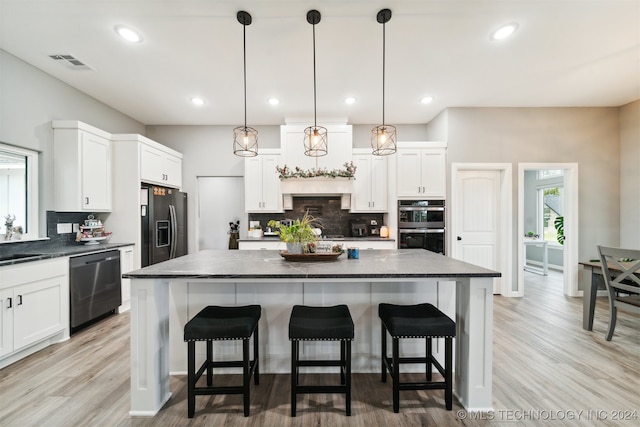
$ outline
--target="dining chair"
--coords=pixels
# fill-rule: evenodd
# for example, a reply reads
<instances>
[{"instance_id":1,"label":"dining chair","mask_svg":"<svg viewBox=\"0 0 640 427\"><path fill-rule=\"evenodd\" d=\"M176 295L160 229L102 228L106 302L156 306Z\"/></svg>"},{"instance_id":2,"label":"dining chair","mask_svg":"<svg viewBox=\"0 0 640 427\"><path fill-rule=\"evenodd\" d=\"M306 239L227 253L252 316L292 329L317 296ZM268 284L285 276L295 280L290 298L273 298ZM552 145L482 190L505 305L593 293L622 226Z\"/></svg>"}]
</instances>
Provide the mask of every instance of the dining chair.
<instances>
[{"instance_id":1,"label":"dining chair","mask_svg":"<svg viewBox=\"0 0 640 427\"><path fill-rule=\"evenodd\" d=\"M617 316L617 309L622 308L629 311L640 313L640 250L627 249L599 246L597 246L602 266L604 280L610 304L609 309L610 315L609 325L606 337L607 342L611 340L614 332Z\"/></svg>"}]
</instances>

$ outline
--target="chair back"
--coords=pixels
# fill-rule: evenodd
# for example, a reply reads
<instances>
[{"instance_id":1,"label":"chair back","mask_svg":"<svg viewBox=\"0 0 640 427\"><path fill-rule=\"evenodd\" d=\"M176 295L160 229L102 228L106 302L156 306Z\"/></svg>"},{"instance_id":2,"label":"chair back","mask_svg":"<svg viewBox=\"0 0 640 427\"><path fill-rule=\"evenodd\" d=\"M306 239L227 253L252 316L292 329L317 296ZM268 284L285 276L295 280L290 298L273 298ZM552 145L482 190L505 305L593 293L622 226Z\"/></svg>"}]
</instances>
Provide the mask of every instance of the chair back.
<instances>
[{"instance_id":1,"label":"chair back","mask_svg":"<svg viewBox=\"0 0 640 427\"><path fill-rule=\"evenodd\" d=\"M640 250L627 249L598 246L598 251L600 256L605 284L610 294L616 290L621 290L629 293L636 294L640 293Z\"/></svg>"}]
</instances>

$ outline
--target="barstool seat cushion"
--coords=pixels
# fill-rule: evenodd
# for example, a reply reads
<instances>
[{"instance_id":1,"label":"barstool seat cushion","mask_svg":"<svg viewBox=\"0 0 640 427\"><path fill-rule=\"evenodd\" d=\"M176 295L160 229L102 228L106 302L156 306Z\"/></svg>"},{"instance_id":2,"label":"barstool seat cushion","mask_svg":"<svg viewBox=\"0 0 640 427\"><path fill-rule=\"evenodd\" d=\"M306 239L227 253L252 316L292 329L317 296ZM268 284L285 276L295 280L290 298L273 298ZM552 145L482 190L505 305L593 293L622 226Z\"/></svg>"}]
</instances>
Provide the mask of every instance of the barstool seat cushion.
<instances>
[{"instance_id":1,"label":"barstool seat cushion","mask_svg":"<svg viewBox=\"0 0 640 427\"><path fill-rule=\"evenodd\" d=\"M184 341L219 340L249 339L256 327L261 315L261 305L249 305L240 307L218 306L207 306L191 319L184 327Z\"/></svg>"},{"instance_id":2,"label":"barstool seat cushion","mask_svg":"<svg viewBox=\"0 0 640 427\"><path fill-rule=\"evenodd\" d=\"M352 340L354 337L354 324L347 305L339 305L327 307L319 307L298 305L294 305L292 311L289 326L289 338L292 340Z\"/></svg>"},{"instance_id":3,"label":"barstool seat cushion","mask_svg":"<svg viewBox=\"0 0 640 427\"><path fill-rule=\"evenodd\" d=\"M381 303L379 306L379 316L392 337L456 337L456 326L453 320L452 320L433 305L428 303L413 305L400 305Z\"/></svg>"}]
</instances>

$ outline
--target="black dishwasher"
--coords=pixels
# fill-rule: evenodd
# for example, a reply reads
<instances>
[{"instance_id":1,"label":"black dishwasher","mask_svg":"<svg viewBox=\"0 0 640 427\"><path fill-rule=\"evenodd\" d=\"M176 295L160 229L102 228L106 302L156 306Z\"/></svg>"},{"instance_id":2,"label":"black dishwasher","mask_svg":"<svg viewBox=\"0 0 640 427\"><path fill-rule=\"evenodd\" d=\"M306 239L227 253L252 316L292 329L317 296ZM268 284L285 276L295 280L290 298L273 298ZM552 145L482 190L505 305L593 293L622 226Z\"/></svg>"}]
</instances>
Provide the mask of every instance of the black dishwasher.
<instances>
[{"instance_id":1,"label":"black dishwasher","mask_svg":"<svg viewBox=\"0 0 640 427\"><path fill-rule=\"evenodd\" d=\"M79 327L107 313L114 312L121 303L120 250L112 250L86 255L70 257L70 274L69 278L70 288L70 324L72 333L80 329Z\"/></svg>"}]
</instances>

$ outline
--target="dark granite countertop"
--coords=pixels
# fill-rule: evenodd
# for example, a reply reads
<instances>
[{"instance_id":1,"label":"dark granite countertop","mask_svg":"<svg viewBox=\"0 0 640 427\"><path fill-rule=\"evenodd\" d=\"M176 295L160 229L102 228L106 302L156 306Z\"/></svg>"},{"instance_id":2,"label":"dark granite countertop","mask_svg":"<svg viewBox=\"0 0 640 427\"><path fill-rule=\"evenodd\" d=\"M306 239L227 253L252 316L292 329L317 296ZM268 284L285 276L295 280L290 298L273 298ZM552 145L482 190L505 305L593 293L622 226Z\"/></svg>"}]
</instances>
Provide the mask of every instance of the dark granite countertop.
<instances>
[{"instance_id":1,"label":"dark granite countertop","mask_svg":"<svg viewBox=\"0 0 640 427\"><path fill-rule=\"evenodd\" d=\"M366 237L350 237L347 236L343 237L332 238L326 237L319 240L320 241L376 241L395 241L395 239L387 238L383 238L370 236ZM238 239L238 241L250 242L253 241L278 241L280 237L276 236L264 236L262 237L249 237Z\"/></svg>"},{"instance_id":2,"label":"dark granite countertop","mask_svg":"<svg viewBox=\"0 0 640 427\"><path fill-rule=\"evenodd\" d=\"M16 264L60 257L69 257L101 252L127 246L133 245L133 243L104 243L96 245L66 245L48 244L42 241L35 245L30 245L12 244L10 250L5 249L0 256L0 267ZM28 255L28 257L2 260L3 258L15 255Z\"/></svg>"},{"instance_id":3,"label":"dark granite countertop","mask_svg":"<svg viewBox=\"0 0 640 427\"><path fill-rule=\"evenodd\" d=\"M364 278L391 279L441 277L501 277L500 273L424 250L374 250L360 251L360 259L350 260L345 253L335 261L323 262L294 262L285 260L276 250L268 251L206 250L129 272L123 275L124 278L176 278L209 279L356 279Z\"/></svg>"}]
</instances>

